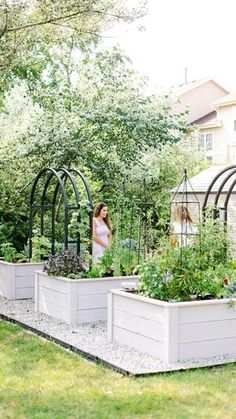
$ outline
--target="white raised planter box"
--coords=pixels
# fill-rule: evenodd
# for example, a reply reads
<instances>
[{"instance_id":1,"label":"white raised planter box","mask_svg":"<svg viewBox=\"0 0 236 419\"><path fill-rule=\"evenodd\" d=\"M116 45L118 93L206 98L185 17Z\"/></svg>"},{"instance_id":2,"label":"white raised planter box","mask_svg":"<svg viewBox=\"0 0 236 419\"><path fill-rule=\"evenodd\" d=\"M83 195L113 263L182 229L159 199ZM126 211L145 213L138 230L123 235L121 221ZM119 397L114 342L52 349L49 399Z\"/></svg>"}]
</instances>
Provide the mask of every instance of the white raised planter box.
<instances>
[{"instance_id":1,"label":"white raised planter box","mask_svg":"<svg viewBox=\"0 0 236 419\"><path fill-rule=\"evenodd\" d=\"M231 354L236 352L236 298L232 300L227 299L172 303L165 302L122 291L114 290L108 291L108 332L111 339L132 347L143 352L158 356L161 360L171 363L187 360L206 358L222 355Z\"/></svg>"},{"instance_id":2,"label":"white raised planter box","mask_svg":"<svg viewBox=\"0 0 236 419\"><path fill-rule=\"evenodd\" d=\"M42 269L42 263L11 263L0 260L0 295L7 298L11 300L33 298L34 296L34 282L35 270Z\"/></svg>"},{"instance_id":3,"label":"white raised planter box","mask_svg":"<svg viewBox=\"0 0 236 419\"><path fill-rule=\"evenodd\" d=\"M77 280L61 277L56 277L38 270L35 274L35 308L37 312L41 312L63 320L71 324L80 324L89 322L93 322L101 320L103 321L107 319L107 289L120 289L123 281L138 281L138 276L122 277L118 277L82 279Z\"/></svg>"}]
</instances>

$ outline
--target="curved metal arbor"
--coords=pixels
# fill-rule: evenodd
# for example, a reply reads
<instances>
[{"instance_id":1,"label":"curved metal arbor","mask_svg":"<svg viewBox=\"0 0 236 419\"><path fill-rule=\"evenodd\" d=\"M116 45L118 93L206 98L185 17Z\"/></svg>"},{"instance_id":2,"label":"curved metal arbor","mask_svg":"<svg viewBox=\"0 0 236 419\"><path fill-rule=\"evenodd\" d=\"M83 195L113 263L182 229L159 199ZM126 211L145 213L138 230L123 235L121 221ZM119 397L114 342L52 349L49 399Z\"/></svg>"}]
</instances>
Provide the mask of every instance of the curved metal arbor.
<instances>
[{"instance_id":1,"label":"curved metal arbor","mask_svg":"<svg viewBox=\"0 0 236 419\"><path fill-rule=\"evenodd\" d=\"M152 234L152 230L154 229L148 216L149 209L153 207L153 203L148 199L147 194L148 189L147 187L145 178L143 178L139 185L139 190L133 193L131 199L128 190L132 184L127 179L122 181L117 189L119 191L116 199L106 199L107 204L115 210L115 215L113 212L112 217L114 229L114 242L118 241L124 249L125 246L129 252L129 263L131 260L132 254L137 256L137 263L139 264L142 259L146 259L150 252L153 251Z\"/></svg>"},{"instance_id":2,"label":"curved metal arbor","mask_svg":"<svg viewBox=\"0 0 236 419\"><path fill-rule=\"evenodd\" d=\"M80 198L80 192L78 188L77 183L72 173L78 176L81 180L86 193L87 200L89 209L88 214L89 220L89 238L92 239L92 213L93 205L91 192L87 181L83 174L78 169L52 168L48 167L41 170L36 177L33 183L30 198L29 213L29 256L32 257L32 247L33 225L33 221L35 210L38 210L40 215L40 235L45 236L51 239L51 253L55 254L55 243L56 239L55 235L56 211L56 204L60 195L62 199L64 208L64 249L68 250L68 245L72 243L76 244L78 255L80 252L80 236L79 231L75 240L69 239L69 210L79 211L82 205ZM50 234L45 235L45 210L51 210L51 230ZM36 194L39 188L39 183L46 175L46 177L40 199L40 203L35 203L36 198ZM72 187L75 205L70 205L66 186L67 183ZM48 193L50 185L54 187L50 203L47 203ZM92 243L90 239L89 251L92 252ZM78 217L78 221L80 221L80 217Z\"/></svg>"},{"instance_id":3,"label":"curved metal arbor","mask_svg":"<svg viewBox=\"0 0 236 419\"><path fill-rule=\"evenodd\" d=\"M219 181L220 183L217 190L213 205L213 218L218 218L219 216L220 210L224 211L224 219L225 229L227 228L228 212L228 205L230 197L236 184L236 170L236 165L232 165L222 170L214 177L207 190L203 204L202 209L204 218L206 212L208 201L211 193L213 193L213 189L216 185L216 182ZM226 193L225 199L222 207L218 207L219 200L221 196L222 199L222 192ZM223 189L227 182L231 182L227 192L224 192Z\"/></svg>"}]
</instances>

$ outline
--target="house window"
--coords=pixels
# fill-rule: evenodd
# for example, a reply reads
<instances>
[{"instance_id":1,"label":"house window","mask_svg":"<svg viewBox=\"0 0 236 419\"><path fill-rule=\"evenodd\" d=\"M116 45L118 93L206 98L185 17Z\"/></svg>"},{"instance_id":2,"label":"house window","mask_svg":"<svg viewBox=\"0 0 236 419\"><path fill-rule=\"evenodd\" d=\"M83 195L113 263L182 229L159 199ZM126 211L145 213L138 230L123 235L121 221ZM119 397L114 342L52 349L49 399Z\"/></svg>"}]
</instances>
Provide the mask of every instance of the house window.
<instances>
[{"instance_id":1,"label":"house window","mask_svg":"<svg viewBox=\"0 0 236 419\"><path fill-rule=\"evenodd\" d=\"M199 138L198 145L198 151L203 151L205 148L205 135L203 134L201 134Z\"/></svg>"},{"instance_id":2,"label":"house window","mask_svg":"<svg viewBox=\"0 0 236 419\"><path fill-rule=\"evenodd\" d=\"M212 133L207 133L206 136L206 143L205 147L206 151L212 151L213 146L212 148L213 143L212 145L213 140L212 142L213 138Z\"/></svg>"},{"instance_id":3,"label":"house window","mask_svg":"<svg viewBox=\"0 0 236 419\"><path fill-rule=\"evenodd\" d=\"M206 160L209 161L213 162L212 161L212 156L206 156Z\"/></svg>"},{"instance_id":4,"label":"house window","mask_svg":"<svg viewBox=\"0 0 236 419\"><path fill-rule=\"evenodd\" d=\"M201 151L208 152L213 150L213 133L206 133L204 134L200 134L198 142L198 150Z\"/></svg>"}]
</instances>

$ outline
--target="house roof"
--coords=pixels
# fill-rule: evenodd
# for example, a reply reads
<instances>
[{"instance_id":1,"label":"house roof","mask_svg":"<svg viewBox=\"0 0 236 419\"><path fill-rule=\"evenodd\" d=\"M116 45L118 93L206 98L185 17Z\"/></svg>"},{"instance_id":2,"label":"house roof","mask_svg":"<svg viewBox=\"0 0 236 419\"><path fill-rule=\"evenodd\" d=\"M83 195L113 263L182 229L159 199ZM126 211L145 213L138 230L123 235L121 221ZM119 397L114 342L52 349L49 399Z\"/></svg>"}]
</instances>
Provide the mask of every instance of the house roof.
<instances>
[{"instance_id":1,"label":"house roof","mask_svg":"<svg viewBox=\"0 0 236 419\"><path fill-rule=\"evenodd\" d=\"M212 103L210 104L215 107L217 106L221 107L222 106L226 106L232 104L236 104L236 92L233 92L226 95L221 98L218 99Z\"/></svg>"},{"instance_id":2,"label":"house roof","mask_svg":"<svg viewBox=\"0 0 236 419\"><path fill-rule=\"evenodd\" d=\"M198 127L201 132L202 129L206 129L217 128L222 127L222 121L219 120L215 118L216 119L209 120L208 122L202 123L197 122L198 126L199 125Z\"/></svg>"},{"instance_id":3,"label":"house roof","mask_svg":"<svg viewBox=\"0 0 236 419\"><path fill-rule=\"evenodd\" d=\"M217 113L214 109L214 111L212 111L205 115L199 118L190 124L193 124L191 125L198 124L204 124L208 122L210 122L216 119L217 115Z\"/></svg>"},{"instance_id":4,"label":"house roof","mask_svg":"<svg viewBox=\"0 0 236 419\"><path fill-rule=\"evenodd\" d=\"M194 89L203 85L204 84L209 82L210 81L225 91L226 94L229 93L226 89L214 80L210 78L206 78L199 80L195 80L189 83L178 86L175 90L174 88L174 93L178 96L180 96Z\"/></svg>"},{"instance_id":5,"label":"house roof","mask_svg":"<svg viewBox=\"0 0 236 419\"><path fill-rule=\"evenodd\" d=\"M207 190L211 182L218 173L225 168L229 166L227 165L220 165L216 166L212 166L189 179L193 190L196 193L206 193ZM221 184L223 180L230 172L231 171L227 171L227 173L223 174L216 182L213 188L212 187L212 192L216 192ZM232 183L232 179L236 180L236 174L232 176L232 178L226 184L223 189L223 192L227 192ZM181 184L179 188L179 192L182 193L183 191L183 186L185 185ZM171 190L172 193L174 193L177 191L178 187L176 187ZM193 191L189 190L189 194ZM236 193L236 191L233 192Z\"/></svg>"},{"instance_id":6,"label":"house roof","mask_svg":"<svg viewBox=\"0 0 236 419\"><path fill-rule=\"evenodd\" d=\"M211 114L215 110L210 104L214 101L227 95L229 92L221 86L216 82L210 78L206 78L199 81L196 81L180 86L172 92L180 99L177 103L175 103L173 107L174 111L178 113L188 109L188 113L186 116L187 120L190 124L194 123L199 124L199 119L203 118Z\"/></svg>"}]
</instances>

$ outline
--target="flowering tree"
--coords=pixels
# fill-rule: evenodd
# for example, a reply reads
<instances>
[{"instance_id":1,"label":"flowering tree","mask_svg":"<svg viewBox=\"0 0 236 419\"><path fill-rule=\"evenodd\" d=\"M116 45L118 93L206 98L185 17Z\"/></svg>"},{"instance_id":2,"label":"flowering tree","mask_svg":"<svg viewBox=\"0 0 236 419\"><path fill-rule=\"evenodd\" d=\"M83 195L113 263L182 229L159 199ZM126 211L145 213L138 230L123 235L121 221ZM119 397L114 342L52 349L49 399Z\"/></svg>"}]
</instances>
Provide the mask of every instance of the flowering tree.
<instances>
[{"instance_id":1,"label":"flowering tree","mask_svg":"<svg viewBox=\"0 0 236 419\"><path fill-rule=\"evenodd\" d=\"M80 56L77 63L71 60L69 56L57 57L49 65L46 79L37 84L33 92L20 84L14 87L6 97L0 118L2 122L2 141L0 150L1 182L4 186L0 200L0 208L2 212L2 219L8 217L8 210L5 206L5 201L13 206L15 201L14 197L35 175L44 166L76 166L82 169L90 179L92 188L97 195L102 192L104 196L113 196L124 178L129 178L131 169L138 166L144 153L159 149L166 143L173 144L180 140L187 128L184 116L172 113L170 101L165 97L157 97L153 95L147 95L145 83L133 70L128 59L116 48L110 53L103 51ZM27 187L17 202L26 207ZM11 230L5 221L3 226L4 234L8 235Z\"/></svg>"},{"instance_id":2,"label":"flowering tree","mask_svg":"<svg viewBox=\"0 0 236 419\"><path fill-rule=\"evenodd\" d=\"M25 72L28 77L31 71L35 76L47 63L51 47L59 49L63 46L73 44L73 48L83 49L89 43L96 43L101 35L102 30L119 21L130 22L141 17L146 13L145 0L139 0L133 8L133 0L62 0L58 1L44 0L39 1L31 0L0 0L0 71L5 72L11 70L19 75Z\"/></svg>"},{"instance_id":3,"label":"flowering tree","mask_svg":"<svg viewBox=\"0 0 236 419\"><path fill-rule=\"evenodd\" d=\"M36 155L41 156L44 164L65 165L77 164L92 173L94 180L100 180L102 186L106 184L112 185L119 177L123 177L124 171L137 162L145 149L151 148L155 149L166 143L174 143L178 141L186 130L187 126L184 116L173 114L168 99L145 94L145 84L132 69L126 57L124 57L119 49L115 48L112 53L104 52L99 52L92 57L82 59L77 68L72 71L78 75L78 79L73 83L67 79L63 71L55 76L53 72L53 83L49 83L37 92L37 100L45 110L41 118L41 122L31 126L24 141L28 143L28 156Z\"/></svg>"}]
</instances>

